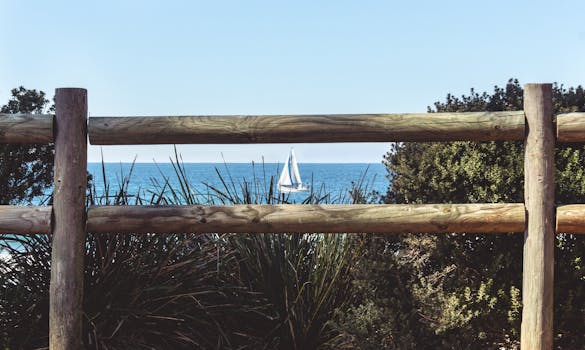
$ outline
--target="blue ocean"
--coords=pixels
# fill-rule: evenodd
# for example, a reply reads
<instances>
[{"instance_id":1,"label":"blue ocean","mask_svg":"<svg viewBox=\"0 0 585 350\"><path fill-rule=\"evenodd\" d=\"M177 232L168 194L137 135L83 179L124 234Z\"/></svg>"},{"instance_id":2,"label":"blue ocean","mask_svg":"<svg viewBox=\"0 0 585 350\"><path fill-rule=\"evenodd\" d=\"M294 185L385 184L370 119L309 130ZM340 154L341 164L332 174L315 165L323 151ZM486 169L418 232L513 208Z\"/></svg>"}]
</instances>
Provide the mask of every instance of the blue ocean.
<instances>
[{"instance_id":1,"label":"blue ocean","mask_svg":"<svg viewBox=\"0 0 585 350\"><path fill-rule=\"evenodd\" d=\"M88 171L92 174L95 196L113 195L123 186L125 192L131 196L139 196L147 202L152 196L164 191L168 194L174 190L179 192L187 179L189 190L199 203L218 202L218 193L233 194L247 188L257 195L259 202L263 202L272 180L275 184L282 170L283 164L273 163L183 163L178 171L176 164L165 163L161 164L151 163L88 163ZM349 199L349 192L353 185L359 185L366 193L375 191L381 194L385 194L389 184L383 163L342 163L338 164L326 163L298 163L303 184L311 187L310 191L297 192L287 195L287 202L300 203L311 193L321 197L327 196L323 202L336 203L347 203Z\"/></svg>"}]
</instances>

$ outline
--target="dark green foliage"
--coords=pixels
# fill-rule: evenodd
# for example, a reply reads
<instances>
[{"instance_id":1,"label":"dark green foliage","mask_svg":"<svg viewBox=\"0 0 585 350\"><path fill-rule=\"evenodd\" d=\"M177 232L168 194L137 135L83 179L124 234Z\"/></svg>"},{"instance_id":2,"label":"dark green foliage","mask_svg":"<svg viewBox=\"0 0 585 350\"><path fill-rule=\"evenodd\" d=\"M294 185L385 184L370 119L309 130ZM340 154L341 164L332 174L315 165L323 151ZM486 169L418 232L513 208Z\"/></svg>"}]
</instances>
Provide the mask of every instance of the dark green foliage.
<instances>
[{"instance_id":1,"label":"dark green foliage","mask_svg":"<svg viewBox=\"0 0 585 350\"><path fill-rule=\"evenodd\" d=\"M351 262L356 256L356 251L349 249L350 237L329 235L288 235L262 234L260 235L235 235L231 237L231 242L241 260L242 275L252 289L261 291L269 301L276 317L270 335L277 343L279 349L313 349L333 338L328 323L336 309L342 307L349 294L350 281L348 272Z\"/></svg>"},{"instance_id":2,"label":"dark green foliage","mask_svg":"<svg viewBox=\"0 0 585 350\"><path fill-rule=\"evenodd\" d=\"M370 292L350 310L351 318L341 319L347 331L362 348L376 348L376 344L383 344L385 348L405 349L410 348L514 348L518 345L521 310L522 260L523 236L518 234L488 235L422 235L414 234L390 238L384 237L372 238L360 274L365 280L363 289ZM464 203L487 202L523 202L523 146L521 142L396 143L384 158L391 184L385 199L386 203ZM585 283L583 257L585 253L585 239L571 235L562 235L557 240L555 275L555 343L560 348L572 349L585 347L582 335L585 331ZM470 95L458 98L448 94L445 103L437 102L429 112L522 110L523 91L517 80L510 80L505 88L495 87L493 93L478 94L472 89ZM561 203L583 203L585 199L585 184L583 175L585 148L579 145L563 145L557 149L557 200ZM554 84L554 112L585 111L585 93L582 87L568 89ZM363 323L378 332L361 332L355 327Z\"/></svg>"},{"instance_id":3,"label":"dark green foliage","mask_svg":"<svg viewBox=\"0 0 585 350\"><path fill-rule=\"evenodd\" d=\"M4 237L0 242L0 251L2 255L0 259L0 349L6 350L33 349L44 346L48 343L48 319L49 297L50 267L50 239L46 236L39 235L28 237Z\"/></svg>"},{"instance_id":4,"label":"dark green foliage","mask_svg":"<svg viewBox=\"0 0 585 350\"><path fill-rule=\"evenodd\" d=\"M239 268L234 251L223 238L212 235L118 235L114 234L96 235L89 233L86 241L83 340L89 349L129 349L258 348L266 343L265 337L272 324L271 310L265 298L245 285L237 272ZM5 237L0 243L0 249L10 254L0 261L0 349L29 349L46 347L48 340L48 301L51 241L48 236ZM89 205L111 203L130 203L134 198L125 192L128 181L125 177L119 191L104 198L89 197Z\"/></svg>"},{"instance_id":5,"label":"dark green foliage","mask_svg":"<svg viewBox=\"0 0 585 350\"><path fill-rule=\"evenodd\" d=\"M282 349L313 349L325 345L334 338L335 334L329 323L335 310L343 307L349 295L350 277L349 271L351 264L360 253L359 247L354 246L350 236L343 235L299 234L238 234L225 236L239 262L239 274L250 290L257 291L266 298L273 320L266 335L266 347ZM222 187L210 187L208 198L211 203L231 204L290 203L287 195L277 195L275 176L267 176L262 165L260 174L254 173L253 179L233 179L227 167L224 174L217 170ZM310 191L301 202L311 204L334 202L359 202L373 197L367 193L367 186L363 177L349 189L348 196L335 198L321 190ZM178 181L183 191L169 191L173 200L165 199L166 203L196 202L194 197L185 195L185 190L190 188L184 169L177 155L173 162Z\"/></svg>"},{"instance_id":6,"label":"dark green foliage","mask_svg":"<svg viewBox=\"0 0 585 350\"><path fill-rule=\"evenodd\" d=\"M221 240L203 235L150 235L144 236L122 235L91 235L88 240L88 251L86 255L86 273L84 303L84 311L87 316L85 333L88 347L99 349L148 349L239 348L245 346L253 348L264 343L264 330L268 330L271 319L266 301L261 295L250 290L234 272L239 268L233 250Z\"/></svg>"},{"instance_id":7,"label":"dark green foliage","mask_svg":"<svg viewBox=\"0 0 585 350\"><path fill-rule=\"evenodd\" d=\"M349 296L351 264L362 252L347 235L212 235L94 235L89 233L86 241L83 340L89 349L313 349L334 344L336 334L330 322L335 310L343 308ZM21 349L42 348L48 344L48 296L50 273L50 239L45 236L7 237L0 242L0 249L10 252L10 258L0 260L0 349ZM128 194L130 175L122 176L118 188L111 192L104 173L104 191L98 191L93 185L89 186L88 205L102 204L121 205L166 203L197 203L177 156L174 162L180 188L173 188L167 179L156 181L146 197ZM287 198L273 197L275 182L272 176L265 181L228 180L218 171L225 188L210 190L209 198L225 203L251 203L262 202L281 203ZM362 201L368 198L356 186L363 183L363 179L352 187L350 198ZM305 201L314 203L329 196L311 193Z\"/></svg>"},{"instance_id":8,"label":"dark green foliage","mask_svg":"<svg viewBox=\"0 0 585 350\"><path fill-rule=\"evenodd\" d=\"M234 273L238 269L233 250L205 236L171 235L138 235L90 235L87 240L84 305L84 340L89 349L147 349L238 348L244 345L253 348L264 343L264 337L271 326L270 308L261 294L250 291ZM50 255L50 243L44 236L22 238L18 249L14 249L17 240L9 239L3 240L2 247L11 253L11 260L0 262L1 303L0 308L0 345L10 349L29 349L46 346L48 331L48 287L51 269L46 262Z\"/></svg>"},{"instance_id":9,"label":"dark green foliage","mask_svg":"<svg viewBox=\"0 0 585 350\"><path fill-rule=\"evenodd\" d=\"M35 197L43 195L46 188L51 186L53 174L53 155L54 149L53 144L32 144L28 145L2 144L0 148L0 204L14 204L30 202ZM41 114L53 109L48 107L49 100L45 98L45 93L41 91L29 90L22 87L12 90L12 99L0 109L0 113L24 113Z\"/></svg>"}]
</instances>

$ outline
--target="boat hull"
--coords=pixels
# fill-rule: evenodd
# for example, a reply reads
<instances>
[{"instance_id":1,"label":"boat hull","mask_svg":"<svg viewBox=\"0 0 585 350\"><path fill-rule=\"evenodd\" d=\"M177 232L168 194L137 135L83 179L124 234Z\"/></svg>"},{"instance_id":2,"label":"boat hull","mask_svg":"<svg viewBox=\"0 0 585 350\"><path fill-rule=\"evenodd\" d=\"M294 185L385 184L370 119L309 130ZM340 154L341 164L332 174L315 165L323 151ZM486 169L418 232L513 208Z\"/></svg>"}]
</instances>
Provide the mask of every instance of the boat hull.
<instances>
[{"instance_id":1,"label":"boat hull","mask_svg":"<svg viewBox=\"0 0 585 350\"><path fill-rule=\"evenodd\" d=\"M295 187L283 186L278 186L278 191L281 193L290 193L301 192L310 190L310 187L306 186Z\"/></svg>"}]
</instances>

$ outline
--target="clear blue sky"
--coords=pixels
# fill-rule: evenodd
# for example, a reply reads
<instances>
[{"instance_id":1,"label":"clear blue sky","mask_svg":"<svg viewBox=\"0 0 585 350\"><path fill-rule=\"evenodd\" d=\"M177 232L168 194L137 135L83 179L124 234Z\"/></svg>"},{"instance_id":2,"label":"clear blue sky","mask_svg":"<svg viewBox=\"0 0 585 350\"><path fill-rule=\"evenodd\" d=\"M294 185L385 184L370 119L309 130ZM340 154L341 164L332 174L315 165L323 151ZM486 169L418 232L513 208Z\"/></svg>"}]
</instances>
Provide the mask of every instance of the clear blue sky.
<instances>
[{"instance_id":1,"label":"clear blue sky","mask_svg":"<svg viewBox=\"0 0 585 350\"><path fill-rule=\"evenodd\" d=\"M19 86L44 90L52 97L56 87L83 87L88 89L90 116L211 114L269 114L425 112L427 106L451 93L467 93L472 86L484 92L514 76L522 82L559 82L571 87L585 83L585 1L293 1L45 1L0 0L2 18L0 66L0 104L8 100L11 88ZM246 162L264 157L268 161L284 161L290 145L179 145L184 160L192 162L221 162L221 151L227 161ZM389 144L367 144L294 145L300 162L380 162ZM103 147L105 161L112 162L132 160L136 154L139 162L167 161L173 146ZM90 146L89 161L100 161L100 148Z\"/></svg>"}]
</instances>

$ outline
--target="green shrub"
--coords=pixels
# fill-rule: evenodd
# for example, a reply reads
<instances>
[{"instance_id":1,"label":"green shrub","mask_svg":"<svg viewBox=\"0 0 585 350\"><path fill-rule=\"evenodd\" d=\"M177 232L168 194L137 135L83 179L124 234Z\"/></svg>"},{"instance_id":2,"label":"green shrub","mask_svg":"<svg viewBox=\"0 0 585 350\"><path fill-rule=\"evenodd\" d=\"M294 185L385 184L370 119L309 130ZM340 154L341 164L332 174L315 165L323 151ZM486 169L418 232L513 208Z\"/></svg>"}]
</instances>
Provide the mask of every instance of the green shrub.
<instances>
[{"instance_id":1,"label":"green shrub","mask_svg":"<svg viewBox=\"0 0 585 350\"><path fill-rule=\"evenodd\" d=\"M351 314L339 319L341 330L346 332L356 348L377 342L387 349L429 348L436 349L517 348L521 321L522 252L523 238L522 234L456 234L438 235L411 234L395 236L371 236L355 278L362 293L354 303ZM523 146L521 142L453 142L449 143L396 143L384 159L391 182L385 201L389 203L442 203L523 202ZM585 318L585 269L582 258L585 254L585 240L575 235L557 235L555 255L555 347L565 349L584 348ZM505 88L495 87L492 94L474 92L460 98L448 95L445 102L437 102L428 112L445 112L521 110L523 91L517 80L510 80ZM582 203L585 199L585 180L583 169L585 150L583 145L564 144L556 149L558 203ZM581 86L567 89L556 84L553 88L554 112L585 111L585 92ZM373 343L359 329L378 329ZM377 308L377 313L363 312ZM358 330L353 325L362 325Z\"/></svg>"}]
</instances>

